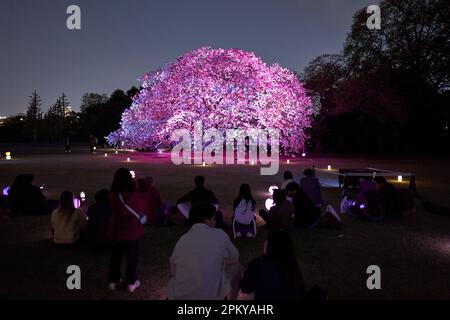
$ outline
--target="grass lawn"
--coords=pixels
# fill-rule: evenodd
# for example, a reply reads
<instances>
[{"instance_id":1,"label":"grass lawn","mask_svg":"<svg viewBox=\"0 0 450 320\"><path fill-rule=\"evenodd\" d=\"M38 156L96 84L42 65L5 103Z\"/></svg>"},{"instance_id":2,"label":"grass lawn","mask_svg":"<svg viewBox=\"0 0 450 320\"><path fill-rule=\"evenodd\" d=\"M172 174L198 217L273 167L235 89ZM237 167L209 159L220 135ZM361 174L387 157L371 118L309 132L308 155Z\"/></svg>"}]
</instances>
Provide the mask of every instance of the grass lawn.
<instances>
[{"instance_id":1,"label":"grass lawn","mask_svg":"<svg viewBox=\"0 0 450 320\"><path fill-rule=\"evenodd\" d=\"M425 212L418 201L417 212L400 220L388 220L381 223L368 223L345 215L343 229L339 231L322 230L292 230L301 269L308 285L318 284L327 290L331 299L450 299L450 219ZM169 276L169 257L178 238L186 231L186 227L148 227L141 243L139 275L144 285L134 294L128 294L124 290L112 293L105 289L108 260L108 253L89 250L82 246L70 248L56 248L50 243L49 216L0 217L0 273L1 277L0 298L27 299L166 299L165 289ZM83 149L75 149L72 154L64 154L52 148L40 149L28 148L13 150L14 161L0 161L0 188L9 185L18 173L31 173L35 175L37 185L44 184L47 198L57 198L62 190L69 189L76 193L86 192L88 201L92 200L96 191L110 185L114 171L123 166L135 171L138 176L152 175L166 202L171 203L192 188L194 175L203 174L207 179L207 186L215 192L226 217L231 216L231 206L240 184L247 181L251 186L259 208L263 207L269 185L280 182L283 170L289 169L299 178L303 169L311 166L312 161L302 159L283 164L277 176L260 176L258 166L240 165L209 166L173 166L168 158L148 153L111 154L105 158L103 150L91 156ZM418 192L424 197L444 206L450 206L449 162L441 160L332 158L314 158L315 168L325 168L329 163L334 168L349 168L370 166L399 171L412 171L416 173ZM257 240L235 240L243 266L262 252L266 229L260 220ZM324 197L337 207L339 200L339 190L334 187L336 178L324 171L317 171L324 184ZM82 272L82 291L70 291L66 289L66 267L72 264L80 265ZM380 265L382 274L382 290L371 291L366 288L366 268L373 264Z\"/></svg>"}]
</instances>

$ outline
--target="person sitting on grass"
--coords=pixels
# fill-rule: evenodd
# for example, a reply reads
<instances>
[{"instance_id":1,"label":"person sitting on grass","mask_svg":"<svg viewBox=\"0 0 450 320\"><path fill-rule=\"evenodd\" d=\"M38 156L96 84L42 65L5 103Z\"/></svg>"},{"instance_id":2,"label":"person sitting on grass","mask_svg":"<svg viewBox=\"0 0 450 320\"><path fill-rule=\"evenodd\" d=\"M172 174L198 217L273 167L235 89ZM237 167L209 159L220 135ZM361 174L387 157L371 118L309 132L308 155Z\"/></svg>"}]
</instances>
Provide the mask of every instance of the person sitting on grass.
<instances>
[{"instance_id":1,"label":"person sitting on grass","mask_svg":"<svg viewBox=\"0 0 450 320\"><path fill-rule=\"evenodd\" d=\"M74 194L70 191L64 191L61 195L59 205L51 214L51 225L54 243L64 245L73 244L80 240L80 235L82 231L86 226L86 217L81 210L74 207Z\"/></svg>"},{"instance_id":2,"label":"person sitting on grass","mask_svg":"<svg viewBox=\"0 0 450 320\"><path fill-rule=\"evenodd\" d=\"M321 219L321 209L314 204L305 192L301 189L297 183L293 182L287 185L286 190L288 194L293 200L294 209L294 213L293 224L295 228L308 228L312 229L320 223Z\"/></svg>"},{"instance_id":3,"label":"person sitting on grass","mask_svg":"<svg viewBox=\"0 0 450 320\"><path fill-rule=\"evenodd\" d=\"M286 195L284 190L276 189L273 194L274 205L270 208L269 212L262 209L259 212L259 214L266 223L269 228L272 229L288 230L292 228L293 222L294 207L292 203L286 199Z\"/></svg>"},{"instance_id":4,"label":"person sitting on grass","mask_svg":"<svg viewBox=\"0 0 450 320\"><path fill-rule=\"evenodd\" d=\"M368 221L375 222L384 220L384 216L382 210L381 212L380 204L378 200L378 193L375 186L372 182L370 177L360 178L360 191L353 202L349 208L349 212L357 216L364 221ZM380 177L380 178L384 179L384 177Z\"/></svg>"},{"instance_id":5,"label":"person sitting on grass","mask_svg":"<svg viewBox=\"0 0 450 320\"><path fill-rule=\"evenodd\" d=\"M288 232L282 231L273 231L268 234L265 244L263 255L252 260L249 264L240 283L240 288L243 293L254 295L254 300L290 300L303 299L305 292L305 286L303 276L298 265L293 242Z\"/></svg>"},{"instance_id":6,"label":"person sitting on grass","mask_svg":"<svg viewBox=\"0 0 450 320\"><path fill-rule=\"evenodd\" d=\"M216 215L215 219L217 228L224 228L223 216L222 212L218 210L218 200L212 191L204 187L205 181L206 179L202 176L196 176L194 179L195 188L179 199L177 201L177 206L190 202L191 208L195 206L202 205L211 205L216 207Z\"/></svg>"},{"instance_id":7,"label":"person sitting on grass","mask_svg":"<svg viewBox=\"0 0 450 320\"><path fill-rule=\"evenodd\" d=\"M322 206L323 201L322 199L320 183L318 178L314 175L314 171L310 169L305 169L304 172L304 177L300 180L300 184L301 188L306 194L313 203L317 206Z\"/></svg>"},{"instance_id":8,"label":"person sitting on grass","mask_svg":"<svg viewBox=\"0 0 450 320\"><path fill-rule=\"evenodd\" d=\"M108 286L111 291L115 291L121 280L121 263L124 255L126 255L126 278L127 288L130 293L134 292L142 283L137 278L137 270L139 254L139 242L144 234L143 220L142 217L147 215L148 201L137 189L129 169L121 168L116 171L111 187L110 202L112 213L110 226L108 231L109 237L112 242L108 278L109 284Z\"/></svg>"},{"instance_id":9,"label":"person sitting on grass","mask_svg":"<svg viewBox=\"0 0 450 320\"><path fill-rule=\"evenodd\" d=\"M109 202L109 190L103 189L96 193L95 198L95 204L89 206L87 213L88 219L88 227L87 232L89 243L94 247L100 248L109 245L108 230L111 218L112 212Z\"/></svg>"},{"instance_id":10,"label":"person sitting on grass","mask_svg":"<svg viewBox=\"0 0 450 320\"><path fill-rule=\"evenodd\" d=\"M155 225L166 225L171 224L168 215L166 215L166 207L162 201L160 191L153 184L153 177L145 177L137 181L140 193L143 193L143 197L146 197L148 201L149 211L148 219L150 224Z\"/></svg>"},{"instance_id":11,"label":"person sitting on grass","mask_svg":"<svg viewBox=\"0 0 450 320\"><path fill-rule=\"evenodd\" d=\"M233 216L235 235L238 238L242 236L243 231L249 239L255 236L256 225L255 216L254 211L255 213L256 202L252 196L251 189L249 184L242 184L240 187L238 197L234 200L233 205Z\"/></svg>"},{"instance_id":12,"label":"person sitting on grass","mask_svg":"<svg viewBox=\"0 0 450 320\"><path fill-rule=\"evenodd\" d=\"M12 215L21 214L30 215L43 214L47 214L51 213L47 209L45 197L39 187L33 185L34 176L30 174L25 174L23 175L18 175L11 186L8 193L8 206Z\"/></svg>"},{"instance_id":13,"label":"person sitting on grass","mask_svg":"<svg viewBox=\"0 0 450 320\"><path fill-rule=\"evenodd\" d=\"M382 215L386 217L401 217L401 210L397 199L395 187L391 184L386 181L385 177L381 176L376 176L374 179L374 185L377 192L377 198L379 209Z\"/></svg>"},{"instance_id":14,"label":"person sitting on grass","mask_svg":"<svg viewBox=\"0 0 450 320\"><path fill-rule=\"evenodd\" d=\"M287 185L291 182L293 182L293 174L289 171L285 171L283 175L283 180L280 187L281 190L285 190Z\"/></svg>"},{"instance_id":15,"label":"person sitting on grass","mask_svg":"<svg viewBox=\"0 0 450 320\"><path fill-rule=\"evenodd\" d=\"M170 258L171 276L168 286L168 298L172 300L222 300L226 298L233 299L237 296L240 274L239 253L227 234L222 229L214 228L216 210L211 204L201 204L192 207L189 214L189 219L191 226L190 230L181 237L177 242Z\"/></svg>"}]
</instances>

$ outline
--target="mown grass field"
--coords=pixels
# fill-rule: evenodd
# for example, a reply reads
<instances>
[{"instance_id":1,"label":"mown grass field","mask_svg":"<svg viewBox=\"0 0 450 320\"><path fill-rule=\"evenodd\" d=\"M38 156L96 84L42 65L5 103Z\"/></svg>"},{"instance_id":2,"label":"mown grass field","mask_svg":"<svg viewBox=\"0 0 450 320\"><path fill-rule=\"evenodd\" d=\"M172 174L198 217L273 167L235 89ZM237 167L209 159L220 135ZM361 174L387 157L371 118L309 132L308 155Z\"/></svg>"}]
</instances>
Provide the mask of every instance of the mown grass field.
<instances>
[{"instance_id":1,"label":"mown grass field","mask_svg":"<svg viewBox=\"0 0 450 320\"><path fill-rule=\"evenodd\" d=\"M308 285L319 285L328 291L330 299L450 299L450 217L443 217L426 212L417 199L417 212L400 220L389 220L379 223L368 223L345 215L343 229L339 231L323 230L292 230L301 269ZM207 186L216 193L226 217L230 218L232 202L241 183L245 182L251 185L259 208L263 207L269 185L280 183L283 170L289 169L300 179L302 171L313 163L319 169L331 164L333 168L350 168L370 166L405 172L410 171L417 173L417 188L422 197L444 206L450 206L449 161L420 159L321 158L291 160L290 164L282 163L278 176L260 176L258 167L249 165L199 166L174 166L169 158L147 153L110 154L105 159L103 150L90 156L85 149L76 148L72 154L65 154L53 148L27 148L13 151L14 161L0 161L0 188L9 185L18 173L31 173L35 175L37 185L45 184L46 197L56 199L61 191L69 189L76 193L86 192L88 201L92 201L96 190L110 185L114 171L123 166L135 171L138 176L152 175L166 202L172 203L192 187L194 175L203 174L207 179ZM105 289L108 260L108 252L93 251L81 246L66 249L56 248L50 243L49 216L24 216L14 218L0 217L0 298L21 299L166 299L165 288L169 278L169 257L177 240L186 230L185 226L167 227L148 227L141 243L139 275L144 285L134 294L128 294L124 290L112 293ZM243 239L234 242L240 251L240 259L243 266L262 252L266 229L259 220L259 234L256 240ZM339 190L334 187L336 177L324 171L317 172L324 185L324 198L337 207L339 202ZM82 272L82 291L70 291L66 289L66 267L72 264L80 265ZM382 273L382 290L371 291L366 288L366 268L373 264L380 265ZM408 187L405 182L397 187Z\"/></svg>"}]
</instances>

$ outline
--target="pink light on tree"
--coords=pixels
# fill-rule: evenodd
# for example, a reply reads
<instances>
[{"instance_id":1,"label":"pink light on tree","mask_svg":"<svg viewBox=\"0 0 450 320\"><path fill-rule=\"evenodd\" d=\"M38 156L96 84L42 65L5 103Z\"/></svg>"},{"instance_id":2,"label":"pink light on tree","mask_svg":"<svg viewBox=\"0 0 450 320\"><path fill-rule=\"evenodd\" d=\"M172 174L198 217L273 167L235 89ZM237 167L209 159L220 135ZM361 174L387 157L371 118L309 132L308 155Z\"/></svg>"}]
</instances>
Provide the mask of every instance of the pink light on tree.
<instances>
[{"instance_id":1,"label":"pink light on tree","mask_svg":"<svg viewBox=\"0 0 450 320\"><path fill-rule=\"evenodd\" d=\"M141 79L143 88L134 99L132 106L123 113L120 129L107 137L109 142L113 144L123 142L126 146L139 149L144 148L154 148L160 145L171 146L170 136L173 130L183 128L193 130L195 121L202 120L203 128L232 129L256 128L260 129L275 128L280 130L280 144L285 152L301 152L306 135L304 129L310 127L310 119L313 112L311 101L302 85L293 73L277 64L269 66L252 53L236 49L213 49L205 47L187 53L163 68L147 74Z\"/></svg>"}]
</instances>

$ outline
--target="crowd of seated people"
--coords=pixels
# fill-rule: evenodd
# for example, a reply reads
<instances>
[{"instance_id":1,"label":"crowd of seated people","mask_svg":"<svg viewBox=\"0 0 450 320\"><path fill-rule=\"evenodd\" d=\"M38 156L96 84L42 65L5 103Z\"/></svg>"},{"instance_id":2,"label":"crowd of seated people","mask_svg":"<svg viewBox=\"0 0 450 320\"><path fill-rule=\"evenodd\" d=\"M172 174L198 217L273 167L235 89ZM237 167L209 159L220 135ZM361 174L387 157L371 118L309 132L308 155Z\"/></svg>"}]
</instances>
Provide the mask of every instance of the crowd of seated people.
<instances>
[{"instance_id":1,"label":"crowd of seated people","mask_svg":"<svg viewBox=\"0 0 450 320\"><path fill-rule=\"evenodd\" d=\"M395 188L392 184L387 182L386 178L382 176L377 176L372 179L368 177L360 178L360 190L351 206L349 207L349 211L364 220L369 221L381 221L388 217L400 217L402 213L402 209L399 201L397 192Z\"/></svg>"},{"instance_id":2,"label":"crowd of seated people","mask_svg":"<svg viewBox=\"0 0 450 320\"><path fill-rule=\"evenodd\" d=\"M177 206L186 205L190 208L185 216L190 229L177 241L170 258L171 277L168 286L167 299L235 299L239 292L252 295L255 300L280 299L306 299L310 293L306 288L289 231L293 228L313 228L325 221L321 209L323 203L319 181L312 170L304 170L305 177L296 183L291 172L284 173L283 188L274 190L273 197L274 204L268 211L260 210L259 215L266 223L269 231L262 255L252 260L244 271L239 262L239 252L232 242L224 227L223 214L218 208L219 201L213 192L205 187L205 178L201 176L194 177L195 188L177 200ZM96 193L95 203L89 206L86 215L74 205L74 194L68 190L62 193L57 207L52 211L50 220L54 244L61 246L73 245L85 240L94 247L110 248L108 276L108 288L115 292L123 281L130 294L141 286L137 273L139 261L139 243L144 234L144 226L148 221L151 225L170 220L168 206L163 203L159 190L153 186L153 179L148 177L135 181L128 169L122 168L116 171L110 189L102 189ZM355 202L358 208L374 208L383 216L395 216L398 211L395 205L395 188L382 177L376 177L373 182L365 179L361 181L361 193ZM250 185L245 183L240 186L237 198L233 202L233 229L237 238L243 236L256 237L256 202L252 194ZM10 190L8 201L14 210L26 211L27 207L18 205L23 193L42 210L48 210L40 189L32 185L33 178L26 175L17 177ZM125 275L121 275L121 264L125 257L126 264ZM374 216L371 209L357 215Z\"/></svg>"}]
</instances>

